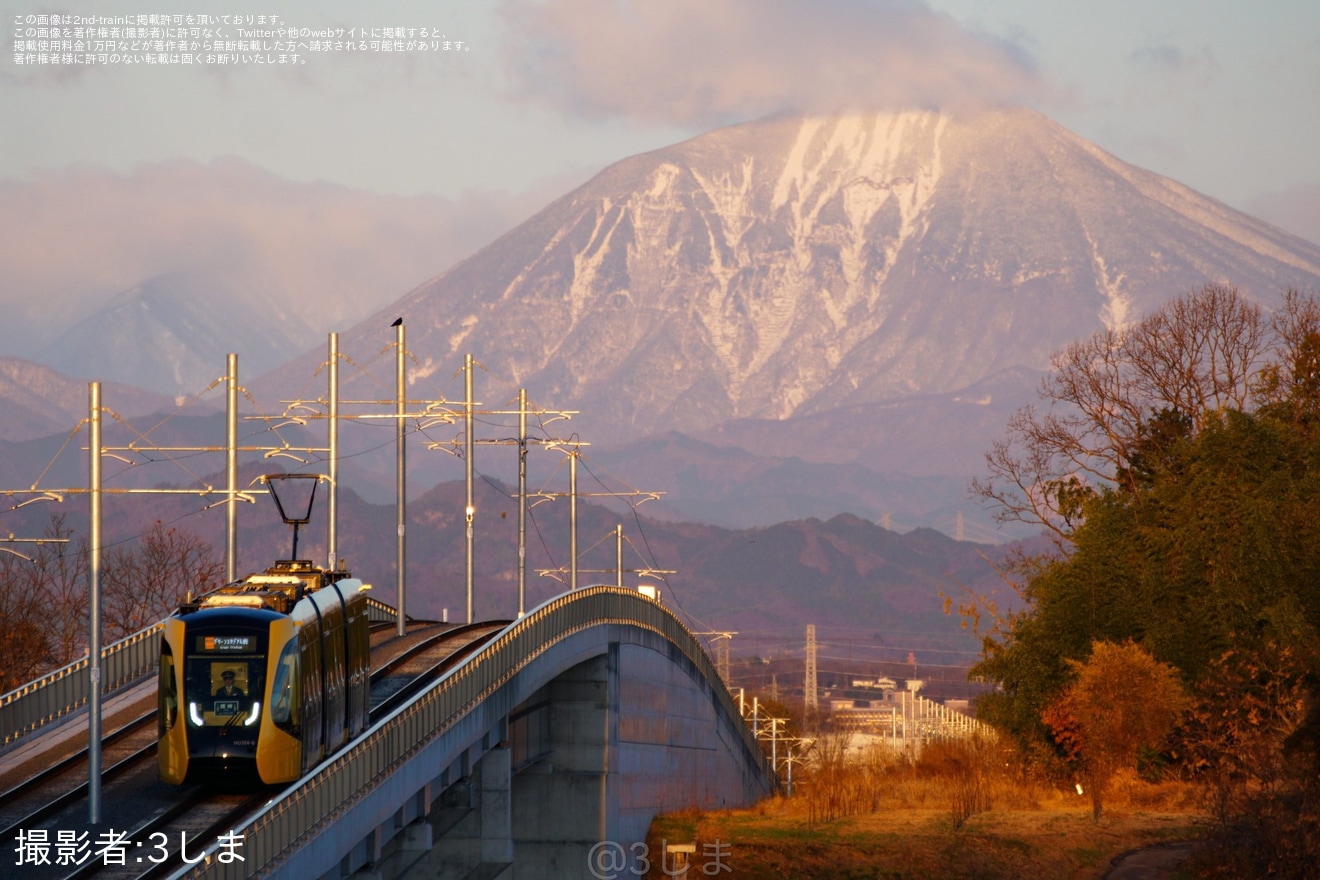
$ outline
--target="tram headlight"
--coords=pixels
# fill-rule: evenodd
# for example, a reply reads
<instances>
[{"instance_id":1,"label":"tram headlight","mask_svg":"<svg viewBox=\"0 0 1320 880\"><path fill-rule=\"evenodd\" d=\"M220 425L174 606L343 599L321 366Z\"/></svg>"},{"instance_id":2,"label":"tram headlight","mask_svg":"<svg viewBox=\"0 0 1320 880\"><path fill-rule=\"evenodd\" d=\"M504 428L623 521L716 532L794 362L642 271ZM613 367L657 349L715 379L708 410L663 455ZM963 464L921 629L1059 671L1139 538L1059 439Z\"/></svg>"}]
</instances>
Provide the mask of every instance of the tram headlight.
<instances>
[{"instance_id":1,"label":"tram headlight","mask_svg":"<svg viewBox=\"0 0 1320 880\"><path fill-rule=\"evenodd\" d=\"M259 701L254 701L253 705L248 717L244 722L244 727L250 727L258 721L261 707Z\"/></svg>"},{"instance_id":2,"label":"tram headlight","mask_svg":"<svg viewBox=\"0 0 1320 880\"><path fill-rule=\"evenodd\" d=\"M197 702L191 701L189 704L189 715L190 719L194 725L199 727L203 726L204 722L202 715Z\"/></svg>"}]
</instances>

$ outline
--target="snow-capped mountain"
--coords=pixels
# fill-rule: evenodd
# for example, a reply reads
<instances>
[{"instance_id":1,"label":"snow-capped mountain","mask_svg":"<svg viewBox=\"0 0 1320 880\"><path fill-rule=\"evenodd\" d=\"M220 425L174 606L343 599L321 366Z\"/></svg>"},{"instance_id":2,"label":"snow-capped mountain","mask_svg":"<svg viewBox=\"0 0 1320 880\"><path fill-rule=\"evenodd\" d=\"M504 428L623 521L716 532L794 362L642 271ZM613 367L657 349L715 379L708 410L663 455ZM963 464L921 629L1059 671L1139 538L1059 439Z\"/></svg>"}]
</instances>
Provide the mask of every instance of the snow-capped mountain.
<instances>
[{"instance_id":1,"label":"snow-capped mountain","mask_svg":"<svg viewBox=\"0 0 1320 880\"><path fill-rule=\"evenodd\" d=\"M291 311L263 294L257 286L186 273L174 273L149 279L119 294L105 307L72 325L41 352L40 360L72 375L106 376L159 392L197 395L225 372L227 353L234 352L240 355L240 368L254 374L274 369L315 342L318 336Z\"/></svg>"},{"instance_id":2,"label":"snow-capped mountain","mask_svg":"<svg viewBox=\"0 0 1320 880\"><path fill-rule=\"evenodd\" d=\"M861 480L846 465L859 464L879 474L934 480L980 472L981 454L1002 431L1004 414L1027 399L1051 352L1098 329L1132 320L1174 296L1209 282L1230 283L1268 306L1285 289L1320 290L1320 248L1169 180L1126 164L1032 111L1010 109L965 116L929 112L775 119L726 128L615 164L466 260L340 334L340 351L353 361L340 378L343 398L378 399L393 394L392 319L406 320L412 400L462 392L454 377L469 352L485 367L475 396L497 407L519 386L543 406L581 411L567 429L596 444L624 444L665 461L696 450L707 459L692 477L705 491L683 500L653 467L645 488L672 493L673 513L700 518L698 507L716 508L720 456L671 439L658 448L634 441L676 430L716 446L741 446L774 461L738 467L761 475L758 492L727 497L798 498L781 516L823 515L851 487L857 513L874 518L916 484ZM308 353L254 381L264 362L243 354L239 372L264 413L292 394L317 394L325 344L308 340L306 322L282 319L279 305L233 289L199 297L165 278L140 285L55 347L68 373L98 376L91 355L131 363L145 345L164 346L179 371L164 387L199 389L223 370L223 354L250 343L267 350ZM418 481L455 478L452 469L423 458L410 462ZM939 487L923 511L948 509L955 493ZM789 459L839 467L805 470ZM162 370L159 350L141 368ZM729 509L724 503L721 520L744 525Z\"/></svg>"},{"instance_id":3,"label":"snow-capped mountain","mask_svg":"<svg viewBox=\"0 0 1320 880\"><path fill-rule=\"evenodd\" d=\"M638 436L668 429L698 431L732 419L782 420L927 394L949 394L1012 369L1042 370L1051 351L1094 330L1134 319L1166 299L1211 281L1227 283L1268 304L1286 287L1320 288L1320 249L1165 178L1126 164L1031 110L1002 110L965 118L926 112L769 120L727 128L617 163L492 244L343 335L343 351L374 352L392 339L387 326L396 315L407 321L412 383L450 376L470 351L491 373L561 407L580 409L597 438ZM298 361L296 373L309 376L319 352Z\"/></svg>"}]
</instances>

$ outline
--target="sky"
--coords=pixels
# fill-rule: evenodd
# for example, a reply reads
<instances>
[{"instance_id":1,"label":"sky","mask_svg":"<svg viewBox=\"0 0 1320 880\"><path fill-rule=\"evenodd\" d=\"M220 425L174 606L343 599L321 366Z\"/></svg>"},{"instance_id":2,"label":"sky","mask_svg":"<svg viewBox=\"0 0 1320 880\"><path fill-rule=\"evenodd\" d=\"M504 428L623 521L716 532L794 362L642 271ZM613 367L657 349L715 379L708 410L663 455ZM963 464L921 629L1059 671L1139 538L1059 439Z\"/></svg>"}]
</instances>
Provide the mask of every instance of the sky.
<instances>
[{"instance_id":1,"label":"sky","mask_svg":"<svg viewBox=\"0 0 1320 880\"><path fill-rule=\"evenodd\" d=\"M38 39L42 14L133 16L152 13L152 5L120 0L0 0L7 36L0 71L0 293L11 330L0 329L0 353L31 354L55 332L64 307L90 308L154 273L236 265L250 276L282 275L287 288L309 273L346 310L374 283L383 306L617 160L725 125L776 113L939 107L954 113L1005 102L1031 105L1122 159L1163 174L1317 242L1320 233L1320 3L1308 0L1127 0L646 0L381 0L369 5L338 0L271 0L189 4L190 15L253 15L252 27L308 29L289 64L35 64L37 49L14 40ZM316 33L340 30L372 39L389 27L427 47L408 51L326 51ZM231 41L242 37L233 21L212 26Z\"/></svg>"}]
</instances>

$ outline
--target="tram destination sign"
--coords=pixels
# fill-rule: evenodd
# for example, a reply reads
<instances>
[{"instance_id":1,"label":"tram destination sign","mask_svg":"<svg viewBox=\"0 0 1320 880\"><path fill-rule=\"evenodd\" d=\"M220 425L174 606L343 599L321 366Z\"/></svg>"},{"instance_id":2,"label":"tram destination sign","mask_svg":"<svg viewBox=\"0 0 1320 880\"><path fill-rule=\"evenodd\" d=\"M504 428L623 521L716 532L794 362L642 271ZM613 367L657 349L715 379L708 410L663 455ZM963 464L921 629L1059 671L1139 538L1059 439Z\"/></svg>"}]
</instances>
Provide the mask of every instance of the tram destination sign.
<instances>
[{"instance_id":1,"label":"tram destination sign","mask_svg":"<svg viewBox=\"0 0 1320 880\"><path fill-rule=\"evenodd\" d=\"M197 640L197 650L208 653L235 652L250 652L256 650L256 637L251 635L232 635L228 636L199 636Z\"/></svg>"}]
</instances>

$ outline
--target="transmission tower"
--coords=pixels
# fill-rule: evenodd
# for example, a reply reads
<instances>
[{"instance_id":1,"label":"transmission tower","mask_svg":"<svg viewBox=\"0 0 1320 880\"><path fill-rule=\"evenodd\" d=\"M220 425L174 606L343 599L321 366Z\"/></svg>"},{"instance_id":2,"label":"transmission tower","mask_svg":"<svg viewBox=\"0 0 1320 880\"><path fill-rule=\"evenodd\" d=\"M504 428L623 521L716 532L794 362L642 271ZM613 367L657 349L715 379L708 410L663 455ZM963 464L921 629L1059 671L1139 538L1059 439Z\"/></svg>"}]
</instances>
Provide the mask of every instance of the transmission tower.
<instances>
[{"instance_id":1,"label":"transmission tower","mask_svg":"<svg viewBox=\"0 0 1320 880\"><path fill-rule=\"evenodd\" d=\"M806 629L806 654L804 704L807 709L813 710L817 708L817 660L816 629L814 624L807 624Z\"/></svg>"}]
</instances>

